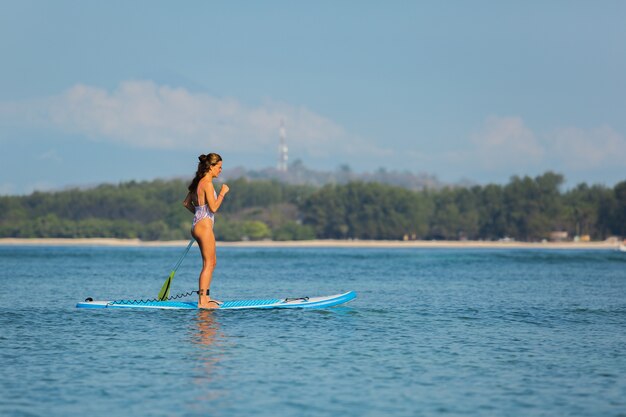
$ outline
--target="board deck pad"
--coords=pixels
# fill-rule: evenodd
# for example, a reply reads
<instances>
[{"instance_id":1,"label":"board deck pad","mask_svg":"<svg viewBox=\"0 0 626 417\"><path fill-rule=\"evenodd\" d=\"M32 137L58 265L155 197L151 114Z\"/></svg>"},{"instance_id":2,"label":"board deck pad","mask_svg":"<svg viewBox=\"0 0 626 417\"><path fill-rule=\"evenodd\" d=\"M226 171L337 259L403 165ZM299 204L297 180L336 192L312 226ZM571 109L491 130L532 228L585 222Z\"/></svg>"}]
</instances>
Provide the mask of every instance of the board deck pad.
<instances>
[{"instance_id":1,"label":"board deck pad","mask_svg":"<svg viewBox=\"0 0 626 417\"><path fill-rule=\"evenodd\" d=\"M224 301L218 309L220 310L243 309L261 309L284 308L307 308L311 309L320 308L326 308L344 304L356 298L356 292L350 291L346 293L320 297L285 298L281 299L261 299L239 300ZM76 308L89 308L93 309L112 308L119 309L123 308L142 309L198 309L197 302L189 301L156 301L117 300L113 301L87 301L77 303Z\"/></svg>"}]
</instances>

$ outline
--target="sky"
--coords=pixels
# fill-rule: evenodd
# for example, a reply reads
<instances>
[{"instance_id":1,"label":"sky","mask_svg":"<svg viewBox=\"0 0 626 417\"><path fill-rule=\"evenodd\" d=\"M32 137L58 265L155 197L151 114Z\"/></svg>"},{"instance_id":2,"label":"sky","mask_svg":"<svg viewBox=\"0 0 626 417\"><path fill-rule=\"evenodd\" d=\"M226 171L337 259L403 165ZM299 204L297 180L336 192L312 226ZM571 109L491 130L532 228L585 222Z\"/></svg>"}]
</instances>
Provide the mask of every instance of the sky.
<instances>
[{"instance_id":1,"label":"sky","mask_svg":"<svg viewBox=\"0 0 626 417\"><path fill-rule=\"evenodd\" d=\"M372 172L381 168L431 174L446 182L507 183L512 175L539 175L549 170L563 174L569 187L582 182L611 186L626 179L626 2L620 1L327 1L305 2L283 1L53 1L0 1L0 196L124 181L193 176L200 153L217 152L223 157L225 167L265 168L277 165L280 122L285 122L290 161L299 160L312 169L331 170L345 164L357 172Z\"/></svg>"}]
</instances>

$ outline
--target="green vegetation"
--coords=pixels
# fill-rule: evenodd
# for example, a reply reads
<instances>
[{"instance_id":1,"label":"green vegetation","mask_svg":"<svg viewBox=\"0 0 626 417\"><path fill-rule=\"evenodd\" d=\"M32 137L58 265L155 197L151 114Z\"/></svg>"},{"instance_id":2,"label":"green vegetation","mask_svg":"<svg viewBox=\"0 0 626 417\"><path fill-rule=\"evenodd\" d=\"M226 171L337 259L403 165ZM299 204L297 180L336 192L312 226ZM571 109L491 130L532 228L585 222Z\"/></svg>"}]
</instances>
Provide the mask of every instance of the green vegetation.
<instances>
[{"instance_id":1,"label":"green vegetation","mask_svg":"<svg viewBox=\"0 0 626 417\"><path fill-rule=\"evenodd\" d=\"M72 190L49 193L36 192L28 196L0 196L0 237L50 237L73 238L106 237L119 238L138 238L144 240L166 240L189 239L192 216L182 205L187 189L187 183L180 180L163 181L158 180L150 182L129 182L116 185L103 185L87 190ZM242 178L229 183L231 191L219 214L215 229L216 237L220 240L232 241L246 239L255 240L266 239L289 240L314 238L310 228L297 223L298 210L297 205L316 189L309 186L295 186L267 180L250 182Z\"/></svg>"},{"instance_id":2,"label":"green vegetation","mask_svg":"<svg viewBox=\"0 0 626 417\"><path fill-rule=\"evenodd\" d=\"M612 188L596 185L581 184L566 192L559 191L564 180L561 175L549 172L538 177L512 177L508 184L416 191L390 185L360 182L320 187L287 184L276 181L239 179L229 182L231 192L219 213L215 228L216 238L227 241L272 239L277 240L296 240L320 238L389 239L476 239L493 240L508 237L529 242L548 238L551 231L566 231L571 236L589 235L594 241L614 235L626 237L626 180ZM130 182L115 185L104 185L88 190L75 189L50 193L36 192L28 196L0 196L0 237L107 237L155 240L188 239L192 215L181 204L186 192L186 183L180 180L162 181Z\"/></svg>"}]
</instances>

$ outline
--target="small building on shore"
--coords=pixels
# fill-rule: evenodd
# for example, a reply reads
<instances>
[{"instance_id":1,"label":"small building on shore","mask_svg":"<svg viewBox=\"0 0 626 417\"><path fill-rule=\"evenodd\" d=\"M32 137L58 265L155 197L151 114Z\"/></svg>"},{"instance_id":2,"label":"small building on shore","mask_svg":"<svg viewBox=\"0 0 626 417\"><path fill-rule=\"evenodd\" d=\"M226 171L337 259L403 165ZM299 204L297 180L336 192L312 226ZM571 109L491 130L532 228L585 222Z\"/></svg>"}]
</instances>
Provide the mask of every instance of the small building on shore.
<instances>
[{"instance_id":1,"label":"small building on shore","mask_svg":"<svg viewBox=\"0 0 626 417\"><path fill-rule=\"evenodd\" d=\"M550 232L549 237L550 241L555 242L562 242L567 240L568 238L568 232L566 231L554 231Z\"/></svg>"}]
</instances>

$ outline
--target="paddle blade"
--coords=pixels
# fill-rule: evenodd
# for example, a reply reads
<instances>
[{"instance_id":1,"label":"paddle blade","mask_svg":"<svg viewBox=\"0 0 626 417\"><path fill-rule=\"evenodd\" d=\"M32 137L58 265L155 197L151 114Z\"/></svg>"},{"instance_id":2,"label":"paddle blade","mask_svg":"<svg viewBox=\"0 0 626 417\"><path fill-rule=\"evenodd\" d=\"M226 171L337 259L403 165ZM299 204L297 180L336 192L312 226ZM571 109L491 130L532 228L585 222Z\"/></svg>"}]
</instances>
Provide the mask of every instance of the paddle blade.
<instances>
[{"instance_id":1,"label":"paddle blade","mask_svg":"<svg viewBox=\"0 0 626 417\"><path fill-rule=\"evenodd\" d=\"M172 281L176 271L174 270L173 270L168 277L164 283L159 293L158 298L159 301L163 301L167 299L169 297L170 291L171 281Z\"/></svg>"}]
</instances>

